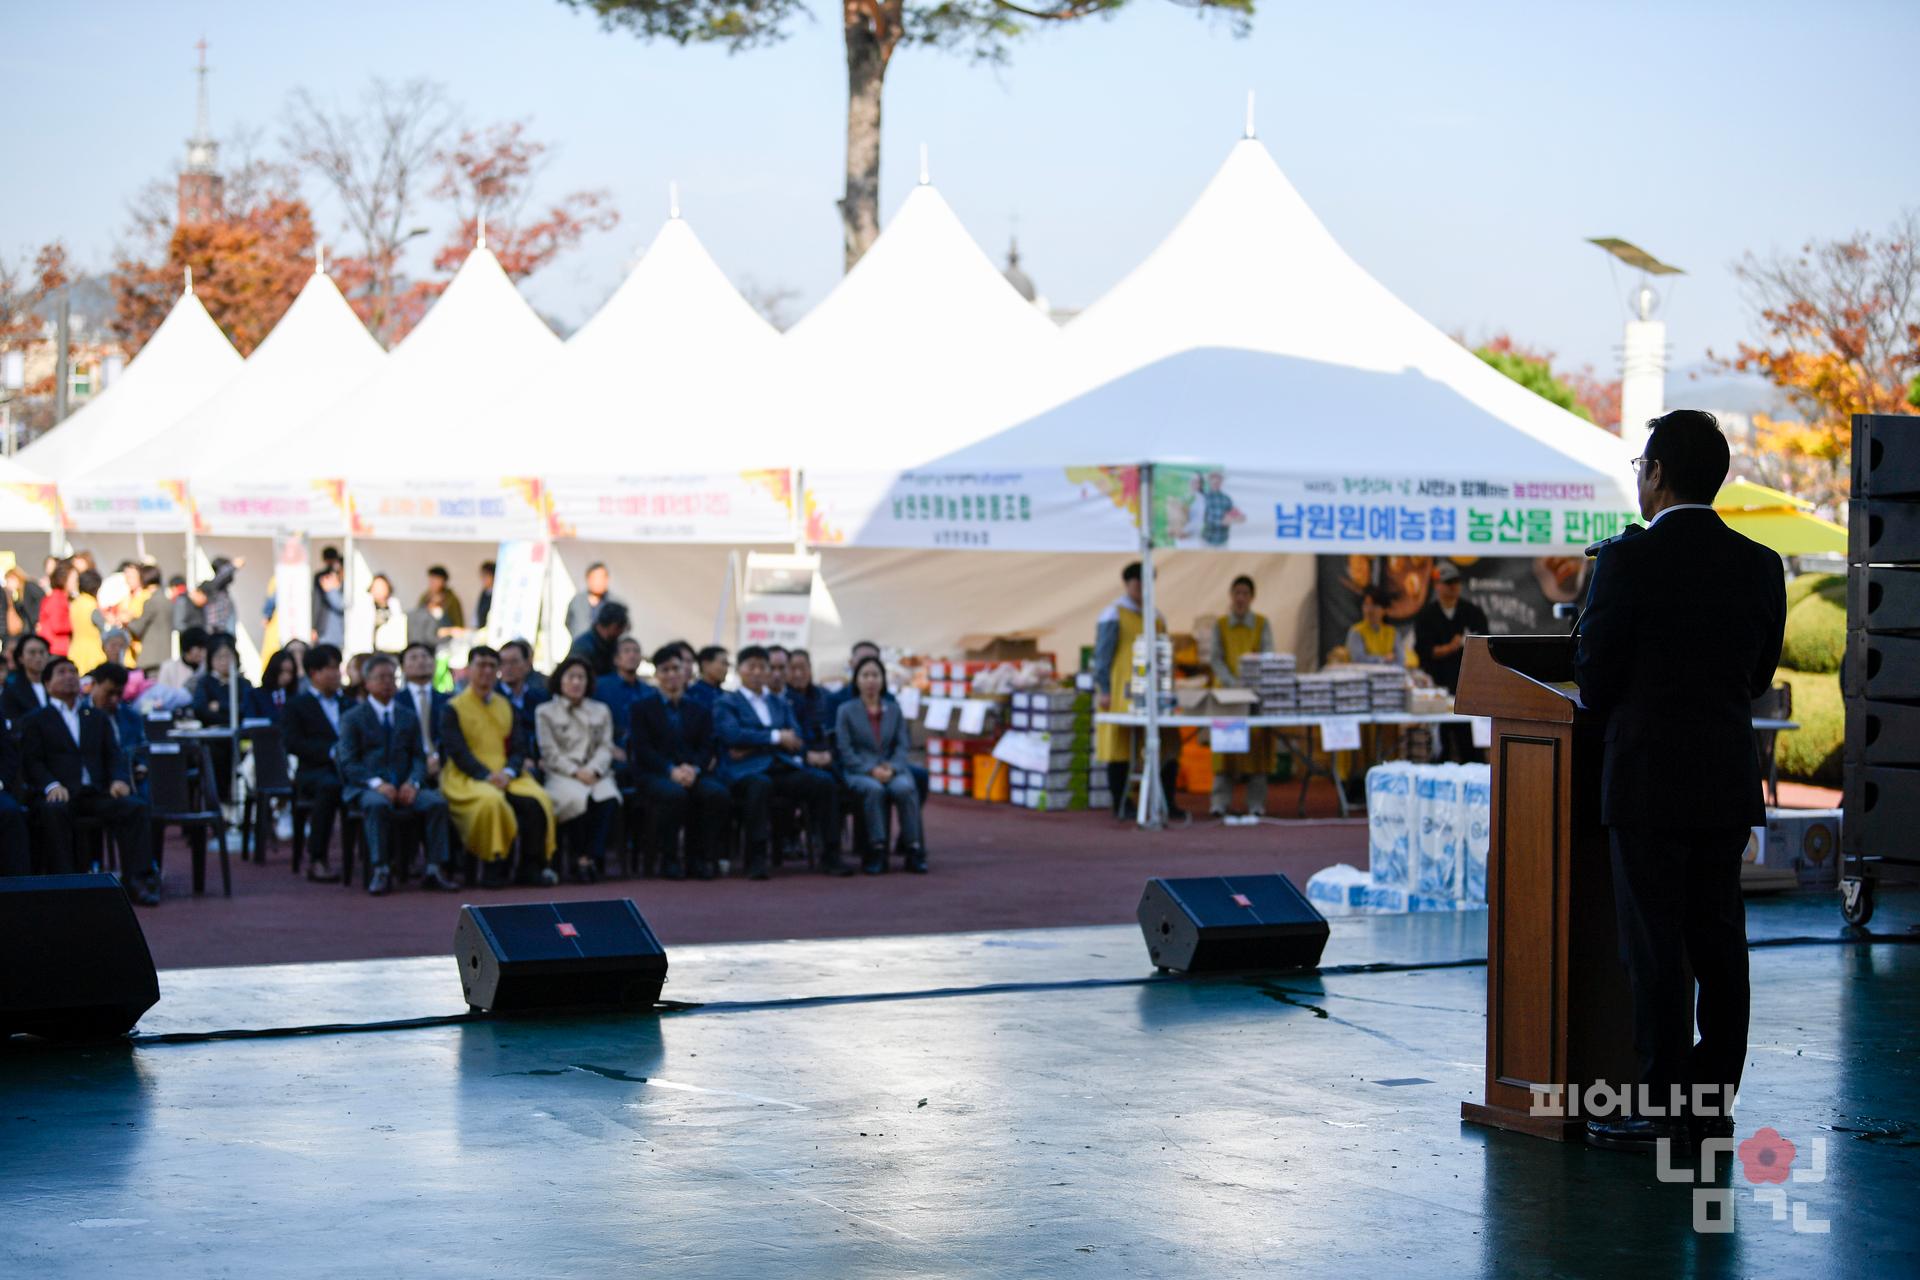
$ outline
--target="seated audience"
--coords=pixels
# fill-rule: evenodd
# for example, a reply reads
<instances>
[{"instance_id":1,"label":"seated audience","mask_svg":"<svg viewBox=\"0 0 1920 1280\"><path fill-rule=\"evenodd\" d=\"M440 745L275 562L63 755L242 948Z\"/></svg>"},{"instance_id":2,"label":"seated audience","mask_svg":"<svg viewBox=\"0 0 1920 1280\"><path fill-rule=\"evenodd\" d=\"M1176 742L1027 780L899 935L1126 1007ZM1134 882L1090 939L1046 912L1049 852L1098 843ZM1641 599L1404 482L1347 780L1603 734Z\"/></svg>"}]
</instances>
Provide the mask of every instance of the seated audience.
<instances>
[{"instance_id":1,"label":"seated audience","mask_svg":"<svg viewBox=\"0 0 1920 1280\"><path fill-rule=\"evenodd\" d=\"M642 657L640 641L630 633L619 639L615 649L613 670L596 681L593 697L608 707L612 719L616 775L628 771L621 767L629 764L628 737L632 720L632 708L638 701L657 696L655 689L639 679L638 672Z\"/></svg>"},{"instance_id":2,"label":"seated audience","mask_svg":"<svg viewBox=\"0 0 1920 1280\"><path fill-rule=\"evenodd\" d=\"M783 696L787 688L788 670L790 651L783 646L772 645L767 647L769 658L768 690L776 696Z\"/></svg>"},{"instance_id":3,"label":"seated audience","mask_svg":"<svg viewBox=\"0 0 1920 1280\"><path fill-rule=\"evenodd\" d=\"M608 601L597 609L590 627L575 637L568 656L586 661L595 680L613 672L615 654L619 641L631 629L627 608L616 601Z\"/></svg>"},{"instance_id":4,"label":"seated audience","mask_svg":"<svg viewBox=\"0 0 1920 1280\"><path fill-rule=\"evenodd\" d=\"M429 789L421 729L410 703L396 696L395 659L378 653L367 660L362 675L368 697L342 717L337 755L344 801L362 816L370 873L367 893L377 897L390 891L393 824L397 816L416 815L421 819L426 859L423 888L449 891L456 887L449 875L448 804L439 792Z\"/></svg>"},{"instance_id":5,"label":"seated audience","mask_svg":"<svg viewBox=\"0 0 1920 1280\"><path fill-rule=\"evenodd\" d=\"M527 772L529 749L527 730L509 699L498 689L501 655L488 646L475 646L469 654L467 687L448 702L441 716L440 739L445 759L440 783L465 846L482 864L484 886L501 888L506 882L507 862L518 836L522 852L522 877L547 887L559 883L551 864L555 848L551 801L539 783Z\"/></svg>"},{"instance_id":6,"label":"seated audience","mask_svg":"<svg viewBox=\"0 0 1920 1280\"><path fill-rule=\"evenodd\" d=\"M150 745L144 716L126 699L132 673L117 663L110 662L95 669L87 678L87 697L96 710L107 717L118 746L127 758L135 796L144 803L151 803L148 782Z\"/></svg>"},{"instance_id":7,"label":"seated audience","mask_svg":"<svg viewBox=\"0 0 1920 1280\"><path fill-rule=\"evenodd\" d=\"M150 682L147 676L131 663L131 635L124 627L108 627L102 634L101 642L105 657L105 663L120 666L125 670L126 679L122 695L127 702L136 699L143 693Z\"/></svg>"},{"instance_id":8,"label":"seated audience","mask_svg":"<svg viewBox=\"0 0 1920 1280\"><path fill-rule=\"evenodd\" d=\"M531 647L524 639L514 639L503 644L498 651L498 691L513 707L521 723L531 752L535 750L534 714L539 706L551 696L543 677L533 668Z\"/></svg>"},{"instance_id":9,"label":"seated audience","mask_svg":"<svg viewBox=\"0 0 1920 1280\"><path fill-rule=\"evenodd\" d=\"M139 905L159 905L160 893L150 848L146 806L133 796L130 763L118 745L108 719L80 696L79 672L69 658L55 658L48 664L45 681L51 702L28 717L20 734L21 784L34 808L43 874L66 874L87 869L77 842L76 820L98 820L119 843L123 882L130 897Z\"/></svg>"},{"instance_id":10,"label":"seated audience","mask_svg":"<svg viewBox=\"0 0 1920 1280\"><path fill-rule=\"evenodd\" d=\"M23 789L20 750L14 733L0 733L0 876L14 876L35 874L33 851L28 824L28 811L23 801L27 794Z\"/></svg>"},{"instance_id":11,"label":"seated audience","mask_svg":"<svg viewBox=\"0 0 1920 1280\"><path fill-rule=\"evenodd\" d=\"M316 882L337 882L340 873L330 865L329 847L344 785L332 753L347 706L341 696L342 662L340 651L332 645L314 645L303 659L312 691L297 696L289 703L282 725L288 751L299 765L294 779L297 801L310 805L307 878Z\"/></svg>"},{"instance_id":12,"label":"seated audience","mask_svg":"<svg viewBox=\"0 0 1920 1280\"><path fill-rule=\"evenodd\" d=\"M74 575L75 591L69 603L70 635L67 654L81 671L90 671L106 659L101 642L101 629L104 619L97 597L101 586L101 577L96 571L89 569Z\"/></svg>"},{"instance_id":13,"label":"seated audience","mask_svg":"<svg viewBox=\"0 0 1920 1280\"><path fill-rule=\"evenodd\" d=\"M29 634L16 639L12 650L13 668L0 688L0 708L16 735L25 718L48 703L48 695L43 682L44 671L52 656L47 641L41 636Z\"/></svg>"},{"instance_id":14,"label":"seated audience","mask_svg":"<svg viewBox=\"0 0 1920 1280\"><path fill-rule=\"evenodd\" d=\"M909 731L898 703L886 698L886 670L878 656L866 655L855 664L853 681L857 697L841 706L836 718L836 740L846 783L864 805L867 848L863 852L862 870L868 875L886 872L888 861L886 838L889 804L898 820L907 871L924 874L927 868L920 826L920 807L909 767Z\"/></svg>"},{"instance_id":15,"label":"seated audience","mask_svg":"<svg viewBox=\"0 0 1920 1280\"><path fill-rule=\"evenodd\" d=\"M283 724L288 704L300 694L297 657L291 648L282 648L270 657L263 673L261 687L251 690L243 712L246 717L268 720L277 727Z\"/></svg>"},{"instance_id":16,"label":"seated audience","mask_svg":"<svg viewBox=\"0 0 1920 1280\"><path fill-rule=\"evenodd\" d=\"M715 733L723 755L719 771L731 790L747 839L747 875L760 881L771 877L770 818L773 803L804 809L808 830L821 854L822 871L838 876L853 872L841 859L838 845L836 789L831 777L805 766L800 754L804 749L789 703L767 693L767 654L760 646L748 646L739 655L740 690L718 697L714 709Z\"/></svg>"},{"instance_id":17,"label":"seated audience","mask_svg":"<svg viewBox=\"0 0 1920 1280\"><path fill-rule=\"evenodd\" d=\"M794 649L789 654L785 697L792 708L804 746L803 760L810 767L837 774L835 709L830 694L813 681L810 652L804 649Z\"/></svg>"},{"instance_id":18,"label":"seated audience","mask_svg":"<svg viewBox=\"0 0 1920 1280\"><path fill-rule=\"evenodd\" d=\"M207 670L193 682L192 716L206 727L227 727L234 721L234 709L246 707L254 692L249 682L237 672L237 654L232 637L222 634L211 638L208 648ZM207 743L214 766L219 797L224 804L233 802L233 741L229 738L216 738Z\"/></svg>"},{"instance_id":19,"label":"seated audience","mask_svg":"<svg viewBox=\"0 0 1920 1280\"><path fill-rule=\"evenodd\" d=\"M555 695L537 707L535 717L539 754L554 818L571 854L571 878L580 883L594 883L603 871L608 836L620 802L620 792L612 777L612 720L609 708L588 696L592 687L591 667L585 659L569 656L556 668L548 685ZM603 607L600 616L604 620L621 607L613 603Z\"/></svg>"},{"instance_id":20,"label":"seated audience","mask_svg":"<svg viewBox=\"0 0 1920 1280\"><path fill-rule=\"evenodd\" d=\"M687 696L710 711L724 692L723 686L730 664L728 651L720 645L711 645L698 651L696 670L698 677L688 688Z\"/></svg>"},{"instance_id":21,"label":"seated audience","mask_svg":"<svg viewBox=\"0 0 1920 1280\"><path fill-rule=\"evenodd\" d=\"M685 695L690 668L679 646L668 645L652 655L659 696L634 701L630 715L629 748L633 776L643 795L650 818L650 837L664 877L681 880L689 868L696 879L713 879L722 839L727 835L731 798L727 786L713 774L716 748L709 711ZM679 845L683 829L686 837L686 863L682 862Z\"/></svg>"},{"instance_id":22,"label":"seated audience","mask_svg":"<svg viewBox=\"0 0 1920 1280\"><path fill-rule=\"evenodd\" d=\"M433 687L437 659L431 646L423 644L408 644L401 654L401 668L406 684L399 694L412 708L419 723L429 786L437 786L441 765L441 755L438 733L442 714L450 695Z\"/></svg>"},{"instance_id":23,"label":"seated audience","mask_svg":"<svg viewBox=\"0 0 1920 1280\"><path fill-rule=\"evenodd\" d=\"M866 657L881 658L881 649L875 642L863 640L855 643L850 649L849 673ZM911 764L910 769L919 801L924 811L930 788L930 773L925 767ZM831 695L829 705L831 713L836 716L840 707L859 697L854 683L850 677L846 684ZM904 856L910 852L902 841L894 850ZM888 688L883 695L889 703L898 701Z\"/></svg>"}]
</instances>

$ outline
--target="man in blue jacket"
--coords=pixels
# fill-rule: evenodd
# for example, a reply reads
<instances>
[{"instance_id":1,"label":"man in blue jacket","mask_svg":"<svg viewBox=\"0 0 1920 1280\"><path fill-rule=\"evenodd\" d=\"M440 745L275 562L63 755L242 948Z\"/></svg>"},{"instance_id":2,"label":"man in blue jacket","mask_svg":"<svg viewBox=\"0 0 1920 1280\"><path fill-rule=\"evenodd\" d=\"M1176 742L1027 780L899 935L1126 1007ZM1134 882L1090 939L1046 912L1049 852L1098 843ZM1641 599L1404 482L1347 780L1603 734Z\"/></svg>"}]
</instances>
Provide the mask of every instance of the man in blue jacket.
<instances>
[{"instance_id":1,"label":"man in blue jacket","mask_svg":"<svg viewBox=\"0 0 1920 1280\"><path fill-rule=\"evenodd\" d=\"M717 698L714 708L715 730L721 752L720 775L728 785L746 831L749 879L764 880L770 878L770 811L773 803L802 808L824 871L834 875L851 875L853 870L841 860L835 828L835 785L828 775L805 766L801 754L806 748L789 702L768 690L768 653L758 645L742 648L736 661L742 688Z\"/></svg>"},{"instance_id":2,"label":"man in blue jacket","mask_svg":"<svg viewBox=\"0 0 1920 1280\"><path fill-rule=\"evenodd\" d=\"M395 814L417 814L421 819L426 850L423 888L449 891L456 887L447 872L449 853L447 802L438 790L428 790L422 731L409 702L397 698L396 663L390 655L376 654L365 661L361 675L368 698L342 716L336 753L344 786L344 800L362 815L371 874L367 893L379 897L391 889L390 855Z\"/></svg>"},{"instance_id":3,"label":"man in blue jacket","mask_svg":"<svg viewBox=\"0 0 1920 1280\"><path fill-rule=\"evenodd\" d=\"M631 706L626 740L632 777L643 795L650 820L650 835L665 879L684 879L687 865L698 880L715 878L717 853L727 829L731 803L730 790L714 775L715 748L712 719L707 709L684 694L690 670L678 648L669 644L652 656L660 691L653 696L636 699ZM687 857L684 865L678 848L684 831Z\"/></svg>"}]
</instances>

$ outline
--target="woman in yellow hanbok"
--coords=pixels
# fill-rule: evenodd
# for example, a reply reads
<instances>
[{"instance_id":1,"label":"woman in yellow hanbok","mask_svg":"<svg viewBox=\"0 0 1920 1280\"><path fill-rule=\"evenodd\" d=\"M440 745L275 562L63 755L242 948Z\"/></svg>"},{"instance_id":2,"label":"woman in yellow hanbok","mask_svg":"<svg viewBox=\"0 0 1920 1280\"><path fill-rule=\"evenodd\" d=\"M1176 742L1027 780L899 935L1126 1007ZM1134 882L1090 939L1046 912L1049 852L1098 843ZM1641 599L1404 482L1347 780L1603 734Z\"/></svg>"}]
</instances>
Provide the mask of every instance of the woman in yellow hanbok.
<instances>
[{"instance_id":1,"label":"woman in yellow hanbok","mask_svg":"<svg viewBox=\"0 0 1920 1280\"><path fill-rule=\"evenodd\" d=\"M498 653L489 647L477 646L469 652L468 687L449 701L441 716L442 790L464 845L482 864L484 885L497 888L507 881L507 860L518 836L522 852L521 879L549 886L559 883L551 864L556 845L552 804L544 789L528 772L529 754L526 730L509 699L496 691L499 668Z\"/></svg>"}]
</instances>

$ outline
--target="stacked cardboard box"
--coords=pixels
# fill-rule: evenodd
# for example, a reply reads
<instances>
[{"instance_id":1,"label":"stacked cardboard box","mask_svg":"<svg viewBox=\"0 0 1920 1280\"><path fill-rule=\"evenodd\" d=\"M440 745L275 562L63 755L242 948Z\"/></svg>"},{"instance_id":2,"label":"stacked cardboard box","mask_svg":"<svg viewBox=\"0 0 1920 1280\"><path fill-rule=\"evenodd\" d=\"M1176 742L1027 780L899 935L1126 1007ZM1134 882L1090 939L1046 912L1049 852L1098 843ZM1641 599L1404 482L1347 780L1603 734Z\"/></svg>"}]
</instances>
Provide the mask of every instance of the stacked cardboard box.
<instances>
[{"instance_id":1,"label":"stacked cardboard box","mask_svg":"<svg viewBox=\"0 0 1920 1280\"><path fill-rule=\"evenodd\" d=\"M1330 716L1335 714L1335 690L1332 676L1326 673L1312 673L1296 677L1297 703L1295 713L1305 716Z\"/></svg>"},{"instance_id":2,"label":"stacked cardboard box","mask_svg":"<svg viewBox=\"0 0 1920 1280\"><path fill-rule=\"evenodd\" d=\"M1373 713L1401 713L1408 710L1411 682L1405 669L1393 667L1380 667L1367 671L1366 675L1369 688L1370 708Z\"/></svg>"},{"instance_id":3,"label":"stacked cardboard box","mask_svg":"<svg viewBox=\"0 0 1920 1280\"><path fill-rule=\"evenodd\" d=\"M965 739L946 737L928 737L926 750L931 793L969 797L973 792L974 757L990 754L991 744L981 739Z\"/></svg>"},{"instance_id":4,"label":"stacked cardboard box","mask_svg":"<svg viewBox=\"0 0 1920 1280\"><path fill-rule=\"evenodd\" d=\"M1143 635L1135 639L1131 660L1132 670L1129 685L1129 703L1134 710L1143 710L1146 704L1148 657L1146 646L1148 638ZM1162 635L1157 637L1157 658L1158 693L1162 711L1173 711L1173 647L1170 637Z\"/></svg>"},{"instance_id":5,"label":"stacked cardboard box","mask_svg":"<svg viewBox=\"0 0 1920 1280\"><path fill-rule=\"evenodd\" d=\"M1294 715L1298 705L1297 660L1294 654L1265 652L1243 655L1238 670L1242 686L1253 691L1259 699L1261 714Z\"/></svg>"},{"instance_id":6,"label":"stacked cardboard box","mask_svg":"<svg viewBox=\"0 0 1920 1280\"><path fill-rule=\"evenodd\" d=\"M1014 692L1010 713L1012 730L1046 735L1048 762L1046 770L1013 770L1011 797L1015 805L1037 810L1085 809L1110 804L1104 774L1092 769L1093 741L1093 700L1089 691L1078 689Z\"/></svg>"}]
</instances>

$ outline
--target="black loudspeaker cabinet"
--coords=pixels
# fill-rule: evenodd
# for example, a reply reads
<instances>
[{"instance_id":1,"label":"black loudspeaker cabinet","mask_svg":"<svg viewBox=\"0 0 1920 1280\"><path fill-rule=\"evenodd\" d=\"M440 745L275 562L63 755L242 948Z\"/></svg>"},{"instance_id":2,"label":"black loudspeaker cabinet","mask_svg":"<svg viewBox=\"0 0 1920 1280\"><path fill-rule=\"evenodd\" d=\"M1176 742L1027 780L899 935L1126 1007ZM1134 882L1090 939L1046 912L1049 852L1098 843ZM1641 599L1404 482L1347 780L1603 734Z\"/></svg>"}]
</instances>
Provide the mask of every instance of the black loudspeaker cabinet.
<instances>
[{"instance_id":1,"label":"black loudspeaker cabinet","mask_svg":"<svg viewBox=\"0 0 1920 1280\"><path fill-rule=\"evenodd\" d=\"M1850 502L1848 552L1850 561L1855 564L1894 564L1920 562L1920 499L1876 498L1855 498Z\"/></svg>"},{"instance_id":2,"label":"black loudspeaker cabinet","mask_svg":"<svg viewBox=\"0 0 1920 1280\"><path fill-rule=\"evenodd\" d=\"M1866 698L1880 700L1920 700L1920 636L1904 636L1855 629L1848 632L1841 673L1842 692L1847 699Z\"/></svg>"},{"instance_id":3,"label":"black loudspeaker cabinet","mask_svg":"<svg viewBox=\"0 0 1920 1280\"><path fill-rule=\"evenodd\" d=\"M1852 420L1852 494L1854 498L1920 497L1920 417L1905 415L1855 415Z\"/></svg>"},{"instance_id":4,"label":"black loudspeaker cabinet","mask_svg":"<svg viewBox=\"0 0 1920 1280\"><path fill-rule=\"evenodd\" d=\"M1920 705L1876 700L1862 697L1847 699L1846 710L1844 760L1864 765L1888 765L1920 767Z\"/></svg>"},{"instance_id":5,"label":"black loudspeaker cabinet","mask_svg":"<svg viewBox=\"0 0 1920 1280\"><path fill-rule=\"evenodd\" d=\"M1151 959L1158 968L1190 973L1314 967L1318 963L1331 931L1326 921L1291 882L1279 874L1222 877L1158 878L1148 881L1137 913Z\"/></svg>"},{"instance_id":6,"label":"black loudspeaker cabinet","mask_svg":"<svg viewBox=\"0 0 1920 1280\"><path fill-rule=\"evenodd\" d=\"M595 1009L649 1009L657 1002L669 968L664 950L631 899L462 907L456 930L455 951L466 1001L475 1010L497 1013Z\"/></svg>"},{"instance_id":7,"label":"black loudspeaker cabinet","mask_svg":"<svg viewBox=\"0 0 1920 1280\"><path fill-rule=\"evenodd\" d=\"M1849 760L1844 771L1842 846L1847 852L1864 852L1905 859L1920 853L1920 768L1871 765Z\"/></svg>"},{"instance_id":8,"label":"black loudspeaker cabinet","mask_svg":"<svg viewBox=\"0 0 1920 1280\"><path fill-rule=\"evenodd\" d=\"M126 1034L159 998L155 967L134 909L120 883L114 876L94 874L0 878L0 1037L21 1033L62 1040L102 1040Z\"/></svg>"},{"instance_id":9,"label":"black loudspeaker cabinet","mask_svg":"<svg viewBox=\"0 0 1920 1280\"><path fill-rule=\"evenodd\" d=\"M1920 633L1920 567L1875 565L1854 567L1847 577L1847 623L1850 628L1862 628L1881 633Z\"/></svg>"}]
</instances>

